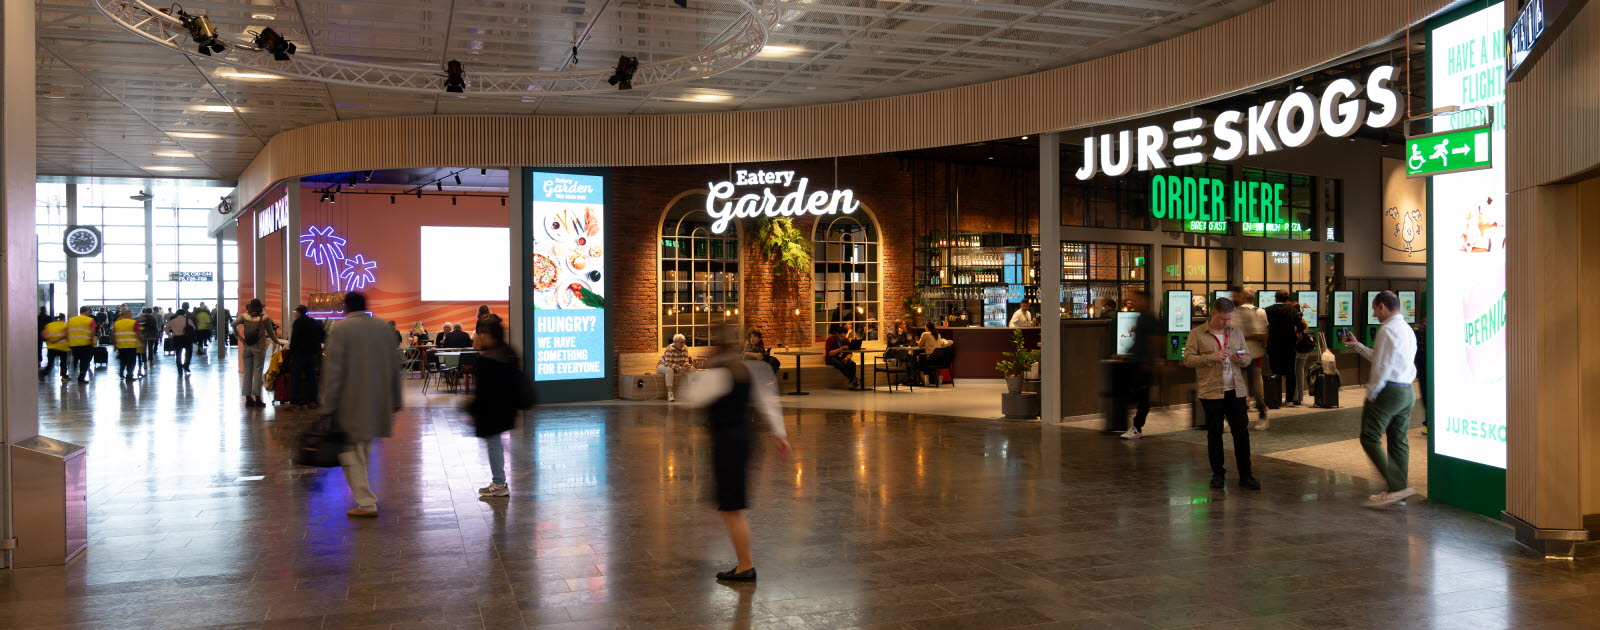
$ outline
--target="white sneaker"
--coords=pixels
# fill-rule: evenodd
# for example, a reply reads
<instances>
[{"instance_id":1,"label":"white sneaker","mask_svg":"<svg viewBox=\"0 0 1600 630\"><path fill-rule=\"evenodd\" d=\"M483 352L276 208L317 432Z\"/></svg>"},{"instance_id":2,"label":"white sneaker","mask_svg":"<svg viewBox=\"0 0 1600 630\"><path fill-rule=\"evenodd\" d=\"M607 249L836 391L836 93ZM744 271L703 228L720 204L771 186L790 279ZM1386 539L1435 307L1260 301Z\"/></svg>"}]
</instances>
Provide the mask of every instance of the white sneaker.
<instances>
[{"instance_id":1,"label":"white sneaker","mask_svg":"<svg viewBox=\"0 0 1600 630\"><path fill-rule=\"evenodd\" d=\"M667 402L672 403L676 402L675 401L675 397L674 393L670 392L667 395Z\"/></svg>"},{"instance_id":2,"label":"white sneaker","mask_svg":"<svg viewBox=\"0 0 1600 630\"><path fill-rule=\"evenodd\" d=\"M1270 425L1270 419L1263 418L1255 423L1253 428L1256 430L1267 430Z\"/></svg>"},{"instance_id":3,"label":"white sneaker","mask_svg":"<svg viewBox=\"0 0 1600 630\"><path fill-rule=\"evenodd\" d=\"M1378 509L1385 508L1403 502L1405 497L1399 492L1389 493L1385 492L1369 496L1368 501L1362 505L1369 508Z\"/></svg>"},{"instance_id":4,"label":"white sneaker","mask_svg":"<svg viewBox=\"0 0 1600 630\"><path fill-rule=\"evenodd\" d=\"M509 496L509 488L507 484L492 484L478 490L479 496L492 497L504 497Z\"/></svg>"},{"instance_id":5,"label":"white sneaker","mask_svg":"<svg viewBox=\"0 0 1600 630\"><path fill-rule=\"evenodd\" d=\"M1142 431L1136 427L1132 427L1119 436L1123 439L1133 440L1142 438Z\"/></svg>"}]
</instances>

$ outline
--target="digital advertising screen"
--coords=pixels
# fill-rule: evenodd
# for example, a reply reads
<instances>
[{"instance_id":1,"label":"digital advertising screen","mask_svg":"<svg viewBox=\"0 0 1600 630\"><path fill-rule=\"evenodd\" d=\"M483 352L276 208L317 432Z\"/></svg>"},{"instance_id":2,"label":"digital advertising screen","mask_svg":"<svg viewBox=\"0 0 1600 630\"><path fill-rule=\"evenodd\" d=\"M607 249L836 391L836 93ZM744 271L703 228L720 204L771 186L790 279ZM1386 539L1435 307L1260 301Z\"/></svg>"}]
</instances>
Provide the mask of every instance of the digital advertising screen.
<instances>
[{"instance_id":1,"label":"digital advertising screen","mask_svg":"<svg viewBox=\"0 0 1600 630\"><path fill-rule=\"evenodd\" d=\"M1355 316L1354 291L1333 291L1332 309L1333 325L1337 327L1345 327L1354 326Z\"/></svg>"},{"instance_id":2,"label":"digital advertising screen","mask_svg":"<svg viewBox=\"0 0 1600 630\"><path fill-rule=\"evenodd\" d=\"M1258 307L1263 309L1276 304L1276 292L1266 289L1260 289L1256 295L1256 303Z\"/></svg>"},{"instance_id":3,"label":"digital advertising screen","mask_svg":"<svg viewBox=\"0 0 1600 630\"><path fill-rule=\"evenodd\" d=\"M1301 306L1303 317L1308 327L1314 329L1319 327L1319 318L1320 294L1315 291L1298 291L1297 298Z\"/></svg>"},{"instance_id":4,"label":"digital advertising screen","mask_svg":"<svg viewBox=\"0 0 1600 630\"><path fill-rule=\"evenodd\" d=\"M1458 106L1462 112L1432 119L1434 132L1479 125L1486 121L1474 108L1487 107L1493 109L1493 125L1490 136L1492 169L1433 176L1429 185L1432 228L1428 232L1432 280L1429 289L1431 384L1428 404L1433 415L1435 453L1502 469L1506 466L1507 355L1506 350L1506 276L1507 216L1505 185L1506 146L1505 77L1505 24L1503 3L1495 2L1431 26L1428 45L1429 110Z\"/></svg>"},{"instance_id":5,"label":"digital advertising screen","mask_svg":"<svg viewBox=\"0 0 1600 630\"><path fill-rule=\"evenodd\" d=\"M1132 353L1136 342L1136 325L1141 313L1135 312L1122 311L1117 313L1116 324L1116 355L1127 355Z\"/></svg>"},{"instance_id":6,"label":"digital advertising screen","mask_svg":"<svg viewBox=\"0 0 1600 630\"><path fill-rule=\"evenodd\" d=\"M1380 291L1367 291L1365 306L1366 321L1367 325L1372 326L1380 325L1381 323L1373 313L1372 309L1376 296L1380 294Z\"/></svg>"},{"instance_id":7,"label":"digital advertising screen","mask_svg":"<svg viewBox=\"0 0 1600 630\"><path fill-rule=\"evenodd\" d=\"M420 273L420 300L425 301L503 302L508 300L510 285L510 229L502 227L421 226L419 259ZM462 250L471 250L472 270L466 273L460 268Z\"/></svg>"},{"instance_id":8,"label":"digital advertising screen","mask_svg":"<svg viewBox=\"0 0 1600 630\"><path fill-rule=\"evenodd\" d=\"M1400 311L1404 319L1408 323L1416 323L1417 319L1417 296L1415 291L1401 291L1397 293L1397 297L1400 304Z\"/></svg>"},{"instance_id":9,"label":"digital advertising screen","mask_svg":"<svg viewBox=\"0 0 1600 630\"><path fill-rule=\"evenodd\" d=\"M1193 329L1192 318L1192 292L1187 290L1168 290L1167 295L1167 332L1172 333L1184 333L1189 332Z\"/></svg>"},{"instance_id":10,"label":"digital advertising screen","mask_svg":"<svg viewBox=\"0 0 1600 630\"><path fill-rule=\"evenodd\" d=\"M552 381L603 378L607 376L605 314L606 280L604 218L604 178L600 176L535 172L531 174L531 285L534 324L534 381Z\"/></svg>"},{"instance_id":11,"label":"digital advertising screen","mask_svg":"<svg viewBox=\"0 0 1600 630\"><path fill-rule=\"evenodd\" d=\"M1215 290L1213 297L1213 304L1217 299L1226 298L1232 300L1233 298L1232 292L1228 290Z\"/></svg>"}]
</instances>

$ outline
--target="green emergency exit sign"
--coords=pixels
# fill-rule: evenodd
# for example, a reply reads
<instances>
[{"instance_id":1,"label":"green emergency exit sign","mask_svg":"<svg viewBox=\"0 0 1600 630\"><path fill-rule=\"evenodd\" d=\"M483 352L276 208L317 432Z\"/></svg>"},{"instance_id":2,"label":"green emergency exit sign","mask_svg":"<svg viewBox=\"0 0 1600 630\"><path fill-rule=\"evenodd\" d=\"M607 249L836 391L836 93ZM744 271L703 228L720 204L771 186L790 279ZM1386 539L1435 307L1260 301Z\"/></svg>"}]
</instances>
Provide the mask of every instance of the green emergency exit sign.
<instances>
[{"instance_id":1,"label":"green emergency exit sign","mask_svg":"<svg viewBox=\"0 0 1600 630\"><path fill-rule=\"evenodd\" d=\"M1492 168L1491 131L1490 124L1406 138L1407 177L1413 178Z\"/></svg>"}]
</instances>

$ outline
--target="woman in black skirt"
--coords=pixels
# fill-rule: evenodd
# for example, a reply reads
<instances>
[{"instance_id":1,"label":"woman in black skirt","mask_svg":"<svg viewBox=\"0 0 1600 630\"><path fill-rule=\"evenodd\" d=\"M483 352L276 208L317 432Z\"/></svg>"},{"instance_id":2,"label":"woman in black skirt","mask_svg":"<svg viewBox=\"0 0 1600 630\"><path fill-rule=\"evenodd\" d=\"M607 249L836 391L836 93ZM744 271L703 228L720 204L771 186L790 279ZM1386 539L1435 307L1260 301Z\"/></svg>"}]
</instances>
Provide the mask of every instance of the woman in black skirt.
<instances>
[{"instance_id":1,"label":"woman in black skirt","mask_svg":"<svg viewBox=\"0 0 1600 630\"><path fill-rule=\"evenodd\" d=\"M719 347L710 369L699 372L686 388L682 401L705 409L710 442L717 509L721 514L736 552L738 562L735 568L716 574L719 581L756 581L756 573L751 557L751 536L746 516L748 473L755 440L755 429L750 416L753 411L761 416L768 426L780 455L786 460L790 453L771 369L763 362L745 359L735 329L719 335Z\"/></svg>"}]
</instances>

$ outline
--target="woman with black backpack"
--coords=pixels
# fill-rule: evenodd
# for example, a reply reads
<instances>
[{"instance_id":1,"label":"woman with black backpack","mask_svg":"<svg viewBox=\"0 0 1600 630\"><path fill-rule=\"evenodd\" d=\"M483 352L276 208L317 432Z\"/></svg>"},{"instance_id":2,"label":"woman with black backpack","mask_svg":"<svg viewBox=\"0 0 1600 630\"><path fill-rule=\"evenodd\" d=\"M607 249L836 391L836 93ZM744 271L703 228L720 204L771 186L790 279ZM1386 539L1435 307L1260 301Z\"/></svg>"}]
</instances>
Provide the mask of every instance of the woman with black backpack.
<instances>
[{"instance_id":1,"label":"woman with black backpack","mask_svg":"<svg viewBox=\"0 0 1600 630\"><path fill-rule=\"evenodd\" d=\"M246 313L235 322L235 331L237 335L243 370L241 374L241 388L247 407L265 407L261 397L264 365L273 346L280 345L275 322L264 314L264 304L258 299L253 299L246 305Z\"/></svg>"},{"instance_id":2,"label":"woman with black backpack","mask_svg":"<svg viewBox=\"0 0 1600 630\"><path fill-rule=\"evenodd\" d=\"M492 321L480 321L473 345L480 352L473 367L473 377L476 381L475 395L467 407L472 419L476 436L485 440L492 478L490 484L477 492L484 497L504 497L510 494L505 471L504 446L501 435L514 428L518 411L531 408L534 403L532 384L521 369L521 362L516 352L505 342L505 329L498 319Z\"/></svg>"}]
</instances>

